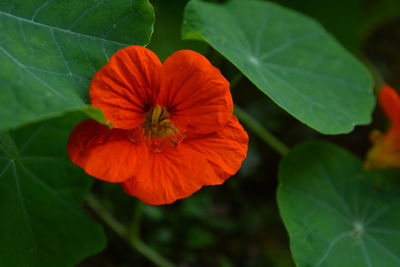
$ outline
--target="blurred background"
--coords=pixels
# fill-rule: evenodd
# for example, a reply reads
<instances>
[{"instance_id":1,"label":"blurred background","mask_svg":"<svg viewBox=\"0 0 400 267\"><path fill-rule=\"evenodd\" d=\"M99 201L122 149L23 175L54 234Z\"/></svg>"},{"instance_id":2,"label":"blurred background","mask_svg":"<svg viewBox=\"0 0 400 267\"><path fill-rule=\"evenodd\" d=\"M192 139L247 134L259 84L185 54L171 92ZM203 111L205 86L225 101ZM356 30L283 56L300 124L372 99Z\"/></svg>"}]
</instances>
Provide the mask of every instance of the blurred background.
<instances>
[{"instance_id":1,"label":"blurred background","mask_svg":"<svg viewBox=\"0 0 400 267\"><path fill-rule=\"evenodd\" d=\"M247 159L239 173L226 181L224 185L204 188L188 198L166 206L156 206L142 205L135 199L124 194L119 185L100 182L94 182L93 191L103 204L124 224L129 225L137 209L142 209L140 224L140 234L143 241L164 256L180 266L272 266L281 267L294 266L289 249L289 241L278 211L275 195L277 187L277 170L281 157L250 131L250 145ZM396 89L400 90L400 0L341 0L331 1L309 0L281 0L276 2L315 18L348 49L369 67L377 82L377 88L384 83L388 83ZM369 144L368 133L373 129L386 129L386 122L379 110L375 111L372 125L357 127L351 134L334 136L324 136L307 127L293 118L278 107L258 90L246 78L242 78L232 90L234 102L248 112L285 143L290 146L306 140L315 139L324 139L341 145L363 159ZM186 0L165 1L161 0L151 0L156 16L155 30L149 47L163 60L177 50L192 49L206 55L215 66L219 67L228 80L232 80L238 72L236 68L215 51L204 43L192 41L181 41L180 34L182 16ZM104 226L109 239L108 247L104 251L85 260L78 266L153 266L150 262L140 254L131 249L127 243Z\"/></svg>"}]
</instances>

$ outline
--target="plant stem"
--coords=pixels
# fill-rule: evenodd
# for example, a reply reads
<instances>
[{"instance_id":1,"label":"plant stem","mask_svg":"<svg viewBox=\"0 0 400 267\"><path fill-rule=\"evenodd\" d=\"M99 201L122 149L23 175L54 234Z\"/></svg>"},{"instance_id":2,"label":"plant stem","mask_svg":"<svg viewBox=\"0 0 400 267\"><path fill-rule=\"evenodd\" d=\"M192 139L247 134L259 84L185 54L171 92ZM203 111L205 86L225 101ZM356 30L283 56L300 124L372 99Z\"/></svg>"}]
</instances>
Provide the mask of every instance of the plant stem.
<instances>
[{"instance_id":1,"label":"plant stem","mask_svg":"<svg viewBox=\"0 0 400 267\"><path fill-rule=\"evenodd\" d=\"M164 258L159 254L144 243L142 241L140 238L140 223L142 215L143 207L143 203L137 200L137 205L135 210L132 224L129 233L130 238L131 242L131 246L137 250L143 255L150 259L155 263L163 267L171 267L175 266Z\"/></svg>"},{"instance_id":2,"label":"plant stem","mask_svg":"<svg viewBox=\"0 0 400 267\"><path fill-rule=\"evenodd\" d=\"M126 240L132 248L136 249L140 253L152 262L158 266L163 267L174 267L175 265L170 262L151 248L141 241L139 234L140 230L140 222L141 214L143 207L142 203L139 203L135 212L132 226L130 230L129 230L121 223L106 209L102 206L100 202L93 194L89 193L85 199L89 207L102 219L104 223L120 237Z\"/></svg>"},{"instance_id":3,"label":"plant stem","mask_svg":"<svg viewBox=\"0 0 400 267\"><path fill-rule=\"evenodd\" d=\"M257 135L266 143L270 146L282 156L287 154L289 150L289 148L263 126L249 114L245 111L236 105L235 104L234 113L249 129L250 129Z\"/></svg>"},{"instance_id":4,"label":"plant stem","mask_svg":"<svg viewBox=\"0 0 400 267\"><path fill-rule=\"evenodd\" d=\"M141 240L138 239L134 241L132 240L130 243L130 245L144 256L146 257L155 264L161 267L174 267L175 265L170 262L150 247L141 241Z\"/></svg>"},{"instance_id":5,"label":"plant stem","mask_svg":"<svg viewBox=\"0 0 400 267\"><path fill-rule=\"evenodd\" d=\"M132 239L136 239L134 238L140 239L140 223L142 215L143 207L143 203L139 201L137 201L137 204L134 212L133 219L131 227L129 231L130 237Z\"/></svg>"},{"instance_id":6,"label":"plant stem","mask_svg":"<svg viewBox=\"0 0 400 267\"><path fill-rule=\"evenodd\" d=\"M89 193L90 194L87 194L85 198L86 202L91 209L102 219L105 224L119 236L122 238L125 238L127 234L127 230L125 226L118 221L111 213L102 206L100 202L93 194Z\"/></svg>"},{"instance_id":7,"label":"plant stem","mask_svg":"<svg viewBox=\"0 0 400 267\"><path fill-rule=\"evenodd\" d=\"M234 109L234 113L240 120L266 143L270 146L281 155L283 156L287 154L289 150L289 148L269 131L256 120L249 114L241 108L235 105ZM243 76L242 72L238 72L232 79L230 82L230 87L232 91L233 89L244 76Z\"/></svg>"}]
</instances>

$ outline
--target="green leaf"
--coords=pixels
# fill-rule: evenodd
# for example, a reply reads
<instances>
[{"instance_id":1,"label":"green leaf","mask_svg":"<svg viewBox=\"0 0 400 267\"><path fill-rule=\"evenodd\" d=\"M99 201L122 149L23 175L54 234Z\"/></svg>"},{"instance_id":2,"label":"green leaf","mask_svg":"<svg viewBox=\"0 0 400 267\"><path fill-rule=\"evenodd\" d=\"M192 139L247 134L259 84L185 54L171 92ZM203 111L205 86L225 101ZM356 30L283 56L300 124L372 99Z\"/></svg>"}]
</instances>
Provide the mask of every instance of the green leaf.
<instances>
[{"instance_id":1,"label":"green leaf","mask_svg":"<svg viewBox=\"0 0 400 267\"><path fill-rule=\"evenodd\" d=\"M201 39L207 42L228 59L262 91L281 107L298 119L309 126L325 134L337 134L351 131L355 125L369 123L374 104L374 98L372 92L372 79L365 67L361 64L315 21L305 16L273 3L249 0L250 1L233 0L221 5L193 0L186 6L183 29L183 37L190 39Z\"/></svg>"},{"instance_id":2,"label":"green leaf","mask_svg":"<svg viewBox=\"0 0 400 267\"><path fill-rule=\"evenodd\" d=\"M298 267L313 266L369 267L377 266L396 267L400 266L400 196L398 188L374 185L373 181L377 178L388 179L383 172L369 173L362 170L362 162L348 152L331 144L320 142L301 144L292 150L282 161L279 174L280 184L278 192L278 202L282 218L290 236L292 253Z\"/></svg>"},{"instance_id":3,"label":"green leaf","mask_svg":"<svg viewBox=\"0 0 400 267\"><path fill-rule=\"evenodd\" d=\"M6 0L0 2L0 30L1 34L0 55L0 65L2 69L0 73L1 90L0 105L0 129L14 128L24 124L60 115L67 112L84 108L88 103L88 89L90 81L95 72L106 63L109 57L119 49L131 44L144 45L148 43L153 29L154 15L152 7L147 0L72 0L68 1L60 0L39 0L35 1L17 0Z\"/></svg>"},{"instance_id":4,"label":"green leaf","mask_svg":"<svg viewBox=\"0 0 400 267\"><path fill-rule=\"evenodd\" d=\"M384 0L376 1L372 3L366 4L364 0L354 0L350 1L344 0L329 1L311 0L305 0L301 1L295 0L279 0L279 3L313 17L319 21L345 45L349 48L355 51L359 51L365 41L365 37L370 35L380 24L389 22L400 15L400 1L394 0ZM337 18L340 13L340 19Z\"/></svg>"},{"instance_id":5,"label":"green leaf","mask_svg":"<svg viewBox=\"0 0 400 267\"><path fill-rule=\"evenodd\" d=\"M91 220L82 210L79 204L84 194L88 191L91 179L84 175L81 170L73 166L67 158L65 150L66 142L72 124L66 119L56 120L26 127L11 133L12 137L6 133L0 134L0 212L1 216L0 225L0 266L30 266L34 267L73 266L86 257L103 249L105 245L105 237L100 227Z\"/></svg>"}]
</instances>

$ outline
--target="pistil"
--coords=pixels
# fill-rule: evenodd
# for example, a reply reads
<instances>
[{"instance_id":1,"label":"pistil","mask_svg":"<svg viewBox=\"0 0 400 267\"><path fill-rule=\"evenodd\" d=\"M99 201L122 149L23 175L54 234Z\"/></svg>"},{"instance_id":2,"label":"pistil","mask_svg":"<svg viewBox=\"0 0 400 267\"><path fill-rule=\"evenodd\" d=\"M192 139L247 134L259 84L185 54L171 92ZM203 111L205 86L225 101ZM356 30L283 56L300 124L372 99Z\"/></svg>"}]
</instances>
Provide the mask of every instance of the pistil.
<instances>
[{"instance_id":1,"label":"pistil","mask_svg":"<svg viewBox=\"0 0 400 267\"><path fill-rule=\"evenodd\" d=\"M166 109L160 106L154 106L145 116L144 122L142 126L143 130L143 138L144 142L152 148L154 152L161 152L163 148L177 145L181 142L184 137L180 130L174 126L170 119L171 116Z\"/></svg>"}]
</instances>

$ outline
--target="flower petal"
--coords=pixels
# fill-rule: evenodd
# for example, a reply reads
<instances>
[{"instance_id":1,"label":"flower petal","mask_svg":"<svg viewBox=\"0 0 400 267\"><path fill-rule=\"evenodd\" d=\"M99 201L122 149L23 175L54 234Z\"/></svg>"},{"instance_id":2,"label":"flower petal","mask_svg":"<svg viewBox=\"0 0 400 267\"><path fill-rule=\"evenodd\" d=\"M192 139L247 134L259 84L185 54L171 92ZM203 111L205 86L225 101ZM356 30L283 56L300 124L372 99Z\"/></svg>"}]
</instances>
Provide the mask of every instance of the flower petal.
<instances>
[{"instance_id":1,"label":"flower petal","mask_svg":"<svg viewBox=\"0 0 400 267\"><path fill-rule=\"evenodd\" d=\"M247 134L234 116L231 114L231 118L227 124L220 132L208 135L203 138L198 138L190 140L185 140L176 147L162 153L154 153L150 155L149 160L133 178L128 180L123 183L123 187L126 193L137 197L146 203L154 205L168 204L173 202L178 199L184 198L189 196L205 185L212 185L221 184L229 177L237 172L246 156L248 144L248 138Z\"/></svg>"},{"instance_id":2,"label":"flower petal","mask_svg":"<svg viewBox=\"0 0 400 267\"><path fill-rule=\"evenodd\" d=\"M154 103L154 98L157 94L159 83L159 76L161 68L161 62L153 52L146 48L139 46L130 46L120 50L112 56L107 64L99 71L95 75L91 83L90 90L91 103L103 111L107 120L112 122L115 128L128 129L136 128L143 123L145 113Z\"/></svg>"},{"instance_id":3,"label":"flower petal","mask_svg":"<svg viewBox=\"0 0 400 267\"><path fill-rule=\"evenodd\" d=\"M373 144L372 148L368 151L366 160L364 166L365 169L369 170L373 169L392 168L400 168L400 155L399 151L400 147L400 131L392 126L387 133L383 134L379 131L375 130L371 133L370 138L372 140Z\"/></svg>"},{"instance_id":4,"label":"flower petal","mask_svg":"<svg viewBox=\"0 0 400 267\"><path fill-rule=\"evenodd\" d=\"M387 85L380 90L379 95L379 102L381 107L384 111L387 117L391 120L393 124L400 126L400 98L398 94L394 89Z\"/></svg>"},{"instance_id":5,"label":"flower petal","mask_svg":"<svg viewBox=\"0 0 400 267\"><path fill-rule=\"evenodd\" d=\"M178 146L166 152L156 153L151 153L148 160L144 165L136 176L126 181L122 184L126 193L136 197L148 204L155 205L159 205L168 204L182 198L188 197L198 190L204 185L209 183L209 178L212 173L208 173L209 171L208 164L202 155L183 145Z\"/></svg>"},{"instance_id":6,"label":"flower petal","mask_svg":"<svg viewBox=\"0 0 400 267\"><path fill-rule=\"evenodd\" d=\"M241 165L247 154L248 146L248 135L234 115L231 115L231 118L223 129L217 132L202 138L198 138L185 141L183 142L194 150L197 151L206 157L208 163L214 172L213 178L208 185L220 184L228 178L236 173L240 169Z\"/></svg>"},{"instance_id":7,"label":"flower petal","mask_svg":"<svg viewBox=\"0 0 400 267\"><path fill-rule=\"evenodd\" d=\"M193 51L187 50L182 50L175 53L164 62L162 69L160 91L157 100L157 104L161 106L165 106L172 116L171 120L177 127L184 130L189 133L198 134L211 133L223 127L230 117L233 111L233 104L228 82L222 75L218 69L213 66L205 57Z\"/></svg>"},{"instance_id":8,"label":"flower petal","mask_svg":"<svg viewBox=\"0 0 400 267\"><path fill-rule=\"evenodd\" d=\"M90 119L82 122L75 127L69 138L67 148L68 154L72 162L84 169L90 175L102 180L110 182L122 182L134 176L138 171L141 164L147 157L147 149L142 142L134 142L129 139L128 131L119 129L110 129L106 126L101 124L94 120Z\"/></svg>"}]
</instances>

